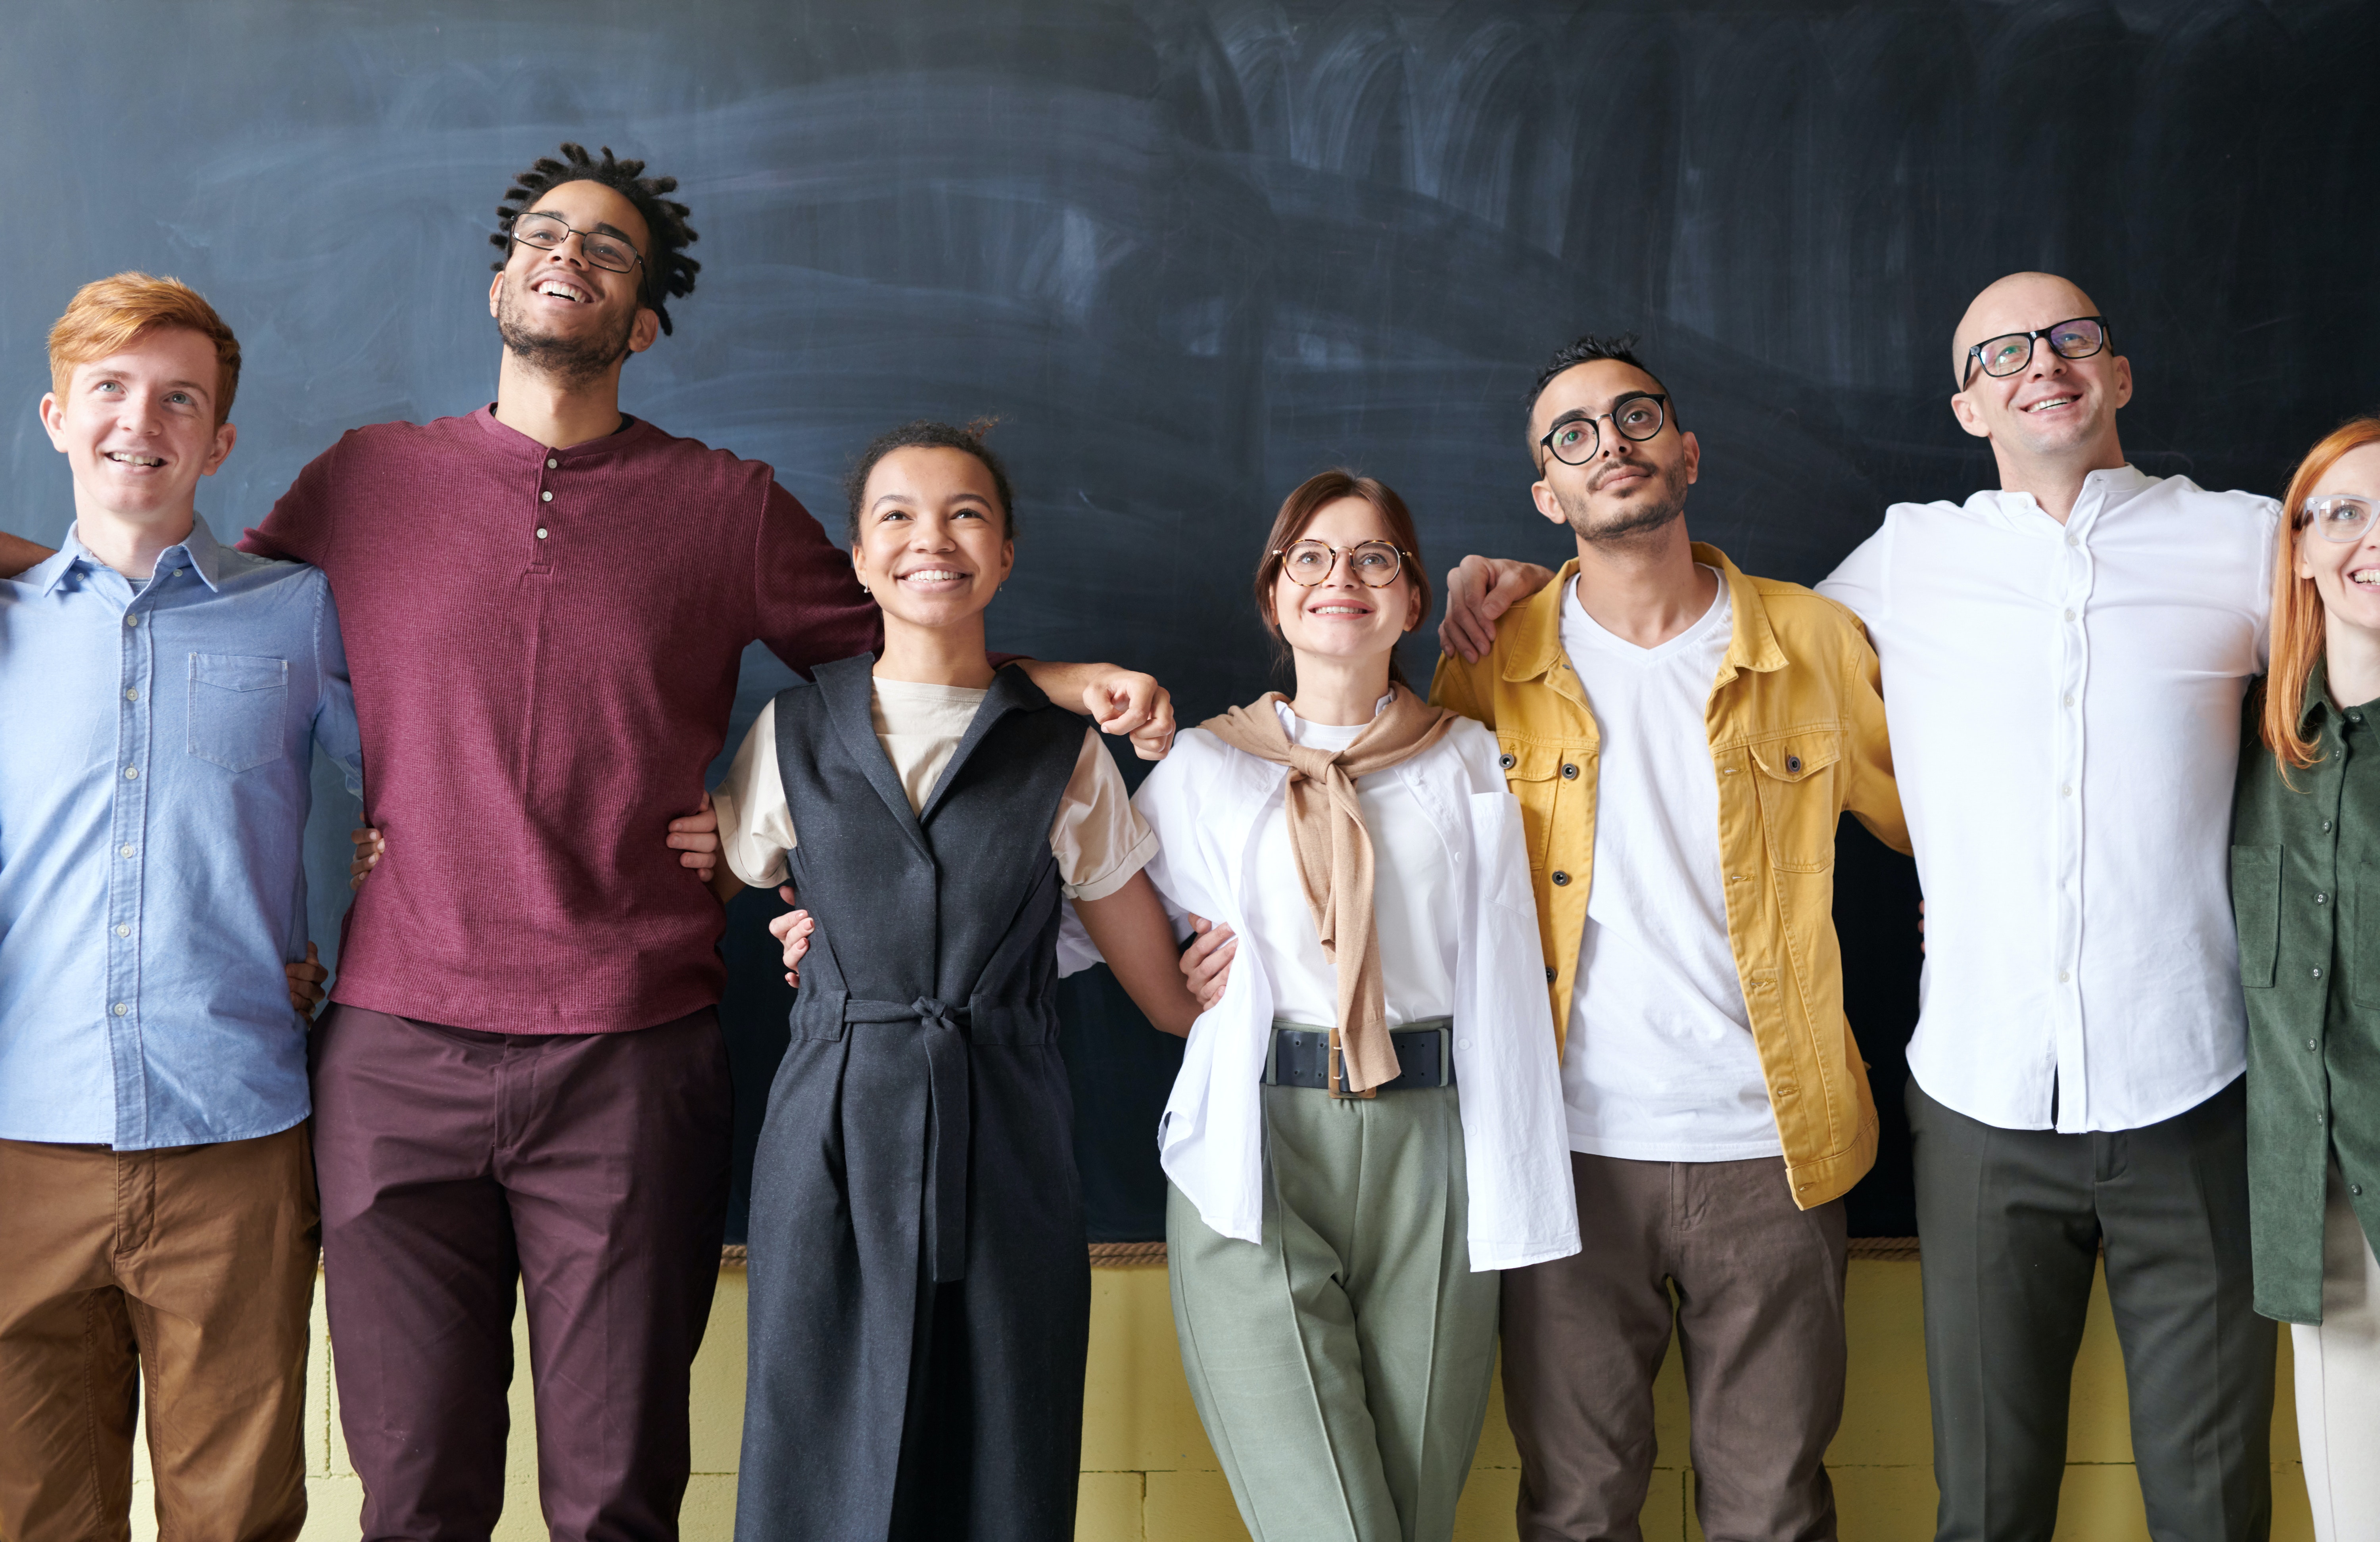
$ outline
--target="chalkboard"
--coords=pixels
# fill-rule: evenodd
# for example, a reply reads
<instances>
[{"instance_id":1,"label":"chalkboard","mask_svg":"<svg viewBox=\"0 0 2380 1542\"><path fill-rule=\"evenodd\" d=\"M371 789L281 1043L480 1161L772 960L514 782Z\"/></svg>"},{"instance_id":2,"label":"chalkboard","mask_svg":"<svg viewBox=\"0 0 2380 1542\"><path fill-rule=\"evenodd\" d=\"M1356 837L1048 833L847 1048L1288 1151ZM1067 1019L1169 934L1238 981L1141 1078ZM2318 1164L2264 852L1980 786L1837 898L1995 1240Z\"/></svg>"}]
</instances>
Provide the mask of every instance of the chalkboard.
<instances>
[{"instance_id":1,"label":"chalkboard","mask_svg":"<svg viewBox=\"0 0 2380 1542\"><path fill-rule=\"evenodd\" d=\"M2100 302L2140 381L2124 441L2143 469L2268 492L2314 436L2380 397L2375 8L2366 4L1547 4L1116 3L985 0L792 5L608 0L462 4L13 0L0 67L0 141L9 147L11 282L0 290L0 354L19 393L0 526L54 542L70 519L68 480L29 410L45 382L42 334L79 282L128 267L179 274L210 295L246 344L238 450L200 502L219 529L254 522L303 463L353 424L468 411L492 395L498 346L484 308L492 212L513 173L565 138L611 146L682 179L705 270L671 337L626 370L628 410L772 465L832 522L837 473L869 433L905 417L993 413L1020 490L1020 569L993 613L996 645L1049 657L1111 657L1156 671L1196 721L1269 683L1245 588L1260 536L1285 489L1321 466L1350 462L1398 486L1416 513L1434 569L1472 549L1560 559L1563 544L1528 506L1518 396L1547 352L1580 330L1634 330L1706 450L1689 524L1754 573L1815 581L1900 499L1962 496L1993 474L1946 409L1949 329L1984 281L2025 266L2069 273ZM1067 987L1081 1152L1099 1235L1148 1237L1160 1226L1151 1130L1173 1054L1094 976ZM1917 966L1910 867L1856 835L1840 867L1851 1007L1893 1131ZM783 1018L759 895L738 904L727 949L746 1141ZM334 938L350 804L324 777L310 844L315 933ZM1853 1198L1854 1232L1911 1230L1904 1136ZM735 735L785 675L759 656L746 667Z\"/></svg>"}]
</instances>

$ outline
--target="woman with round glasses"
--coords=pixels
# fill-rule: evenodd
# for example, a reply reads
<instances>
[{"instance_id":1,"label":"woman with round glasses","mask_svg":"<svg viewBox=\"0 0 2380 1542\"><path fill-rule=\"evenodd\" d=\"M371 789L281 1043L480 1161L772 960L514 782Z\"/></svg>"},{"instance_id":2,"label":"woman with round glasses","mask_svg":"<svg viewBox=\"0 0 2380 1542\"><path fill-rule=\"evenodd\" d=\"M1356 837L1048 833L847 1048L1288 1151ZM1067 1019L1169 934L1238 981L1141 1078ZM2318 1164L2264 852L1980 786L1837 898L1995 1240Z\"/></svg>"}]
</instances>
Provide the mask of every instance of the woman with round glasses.
<instances>
[{"instance_id":1,"label":"woman with round glasses","mask_svg":"<svg viewBox=\"0 0 2380 1542\"><path fill-rule=\"evenodd\" d=\"M1220 922L1194 946L1189 965L1203 1004L1160 1126L1172 1305L1192 1396L1257 1542L1427 1542L1448 1537L1484 1417L1494 1360L1500 1270L1572 1254L1578 1246L1564 1118L1519 816L1488 731L1415 695L1392 653L1430 608L1410 513L1380 482L1336 469L1306 480L1283 502L1256 574L1257 612L1294 665L1294 685L1184 733L1134 800L1160 838L1148 873L1172 910Z\"/></svg>"},{"instance_id":2,"label":"woman with round glasses","mask_svg":"<svg viewBox=\"0 0 2380 1542\"><path fill-rule=\"evenodd\" d=\"M2232 887L2248 1021L2248 1148L2256 1309L2292 1325L2299 1430L2315 1534L2322 1542L2376 1542L2380 1532L2380 1267L2371 1240L2380 1236L2380 417L2354 419L2316 444L2292 476L2274 564L2270 674L2250 701L2233 825Z\"/></svg>"}]
</instances>

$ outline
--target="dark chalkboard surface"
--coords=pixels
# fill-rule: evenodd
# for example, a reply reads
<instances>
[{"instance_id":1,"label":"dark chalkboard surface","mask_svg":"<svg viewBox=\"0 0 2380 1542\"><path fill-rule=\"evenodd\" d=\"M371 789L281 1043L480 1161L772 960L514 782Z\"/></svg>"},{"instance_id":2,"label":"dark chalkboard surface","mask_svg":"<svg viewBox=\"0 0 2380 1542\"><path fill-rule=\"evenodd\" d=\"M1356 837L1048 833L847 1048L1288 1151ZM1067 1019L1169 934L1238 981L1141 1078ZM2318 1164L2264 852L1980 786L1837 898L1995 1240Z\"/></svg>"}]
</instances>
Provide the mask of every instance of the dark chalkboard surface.
<instances>
[{"instance_id":1,"label":"dark chalkboard surface","mask_svg":"<svg viewBox=\"0 0 2380 1542\"><path fill-rule=\"evenodd\" d=\"M1946 409L1949 329L1982 283L2022 266L2065 272L2100 302L2140 381L2124 438L2144 470L2268 492L2317 434L2380 396L2377 13L2369 4L1572 4L689 3L322 4L321 0L12 0L0 63L0 141L10 147L10 283L0 290L0 354L19 395L0 527L54 542L71 518L67 476L35 423L45 329L80 281L132 266L183 276L211 296L247 346L238 450L200 502L220 530L256 521L301 465L352 424L468 411L492 395L498 346L484 305L492 211L514 172L565 138L609 144L683 180L705 270L671 337L627 368L628 410L766 461L832 524L834 477L860 442L897 419L994 412L1020 489L1021 565L993 615L997 645L1050 657L1114 657L1158 672L1194 721L1269 684L1245 580L1277 500L1310 470L1349 461L1397 485L1416 511L1434 569L1470 549L1560 559L1563 542L1529 508L1517 397L1544 354L1577 331L1634 329L1706 450L1689 522L1754 572L1815 582L1900 499L1963 496L1992 472ZM1155 1235L1160 1213L1151 1131L1173 1056L1094 975L1067 987L1081 1150L1099 1235ZM1916 970L1912 869L1854 831L1840 868L1851 1006L1893 1131ZM783 1027L760 895L734 913L732 1023L747 1127ZM314 930L334 938L352 804L318 777ZM1855 1232L1911 1230L1903 1137L1853 1197ZM759 655L747 662L735 735L785 675Z\"/></svg>"}]
</instances>

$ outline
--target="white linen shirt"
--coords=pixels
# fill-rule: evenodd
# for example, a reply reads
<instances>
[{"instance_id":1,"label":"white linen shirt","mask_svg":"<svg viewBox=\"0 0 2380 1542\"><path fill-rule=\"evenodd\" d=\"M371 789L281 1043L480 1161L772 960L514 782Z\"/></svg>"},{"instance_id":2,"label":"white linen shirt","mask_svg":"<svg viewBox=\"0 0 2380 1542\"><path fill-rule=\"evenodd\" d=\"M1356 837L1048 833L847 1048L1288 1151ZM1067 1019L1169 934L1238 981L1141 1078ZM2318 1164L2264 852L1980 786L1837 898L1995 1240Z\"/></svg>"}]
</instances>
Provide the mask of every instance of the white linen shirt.
<instances>
[{"instance_id":1,"label":"white linen shirt","mask_svg":"<svg viewBox=\"0 0 2380 1542\"><path fill-rule=\"evenodd\" d=\"M1367 778L1398 777L1439 836L1460 898L1458 912L1441 918L1457 941L1452 1034L1468 1174L1468 1259L1474 1271L1517 1268L1574 1254L1580 1247L1561 1090L1518 805L1505 785L1494 736L1466 719L1431 747ZM1254 1244L1261 1240L1264 1145L1260 1083L1275 1014L1273 989L1255 947L1239 949L1221 1000L1196 1021L1158 1133L1162 1168L1217 1233ZM1243 938L1258 873L1253 856L1263 821L1281 821L1287 771L1192 728L1147 778L1133 801L1158 835L1160 851L1146 869L1170 909L1225 923Z\"/></svg>"},{"instance_id":2,"label":"white linen shirt","mask_svg":"<svg viewBox=\"0 0 2380 1542\"><path fill-rule=\"evenodd\" d=\"M2250 678L2264 670L2276 504L2247 493L2205 492L2184 478L2155 479L2129 467L2092 472L2063 527L2025 492L1978 492L1964 503L1900 504L1817 590L1858 613L1878 653L1899 782L1928 912L1920 1019L1907 1053L1912 1077L1936 1101L1993 1126L2072 1133L2141 1128L2190 1110L2243 1073L2245 1026L2228 882L2230 813L2241 700Z\"/></svg>"}]
</instances>

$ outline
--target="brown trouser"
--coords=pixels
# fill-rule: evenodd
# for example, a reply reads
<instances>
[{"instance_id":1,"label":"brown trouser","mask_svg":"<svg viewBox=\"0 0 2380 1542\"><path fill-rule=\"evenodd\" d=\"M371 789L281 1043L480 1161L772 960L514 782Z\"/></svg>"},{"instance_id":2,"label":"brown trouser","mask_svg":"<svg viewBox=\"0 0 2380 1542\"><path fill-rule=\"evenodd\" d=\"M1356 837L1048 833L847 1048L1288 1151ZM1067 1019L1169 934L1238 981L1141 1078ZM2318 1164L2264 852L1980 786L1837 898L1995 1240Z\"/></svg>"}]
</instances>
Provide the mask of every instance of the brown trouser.
<instances>
[{"instance_id":1,"label":"brown trouser","mask_svg":"<svg viewBox=\"0 0 2380 1542\"><path fill-rule=\"evenodd\" d=\"M1822 1542L1836 1536L1835 1506L1822 1456L1840 1422L1844 1390L1846 1224L1840 1200L1805 1211L1795 1208L1779 1159L1675 1164L1572 1154L1583 1249L1580 1254L1502 1275L1503 1367L1508 1416L1524 1463L1517 1517L1521 1542L1634 1542L1657 1454L1652 1389L1675 1322L1688 1389L1697 1513L1712 1542Z\"/></svg>"},{"instance_id":2,"label":"brown trouser","mask_svg":"<svg viewBox=\"0 0 2380 1542\"><path fill-rule=\"evenodd\" d=\"M273 1135L216 1144L144 1150L0 1140L0 1537L11 1542L91 1542L128 1537L137 1400L145 1382L159 1531L178 1542L263 1542L298 1536L306 1516L302 1415L309 1319L317 1254L317 1206L308 1132L303 1124Z\"/></svg>"},{"instance_id":3,"label":"brown trouser","mask_svg":"<svg viewBox=\"0 0 2380 1542\"><path fill-rule=\"evenodd\" d=\"M511 1036L462 1030L336 1005L313 1035L313 1071L327 1305L344 1434L366 1493L360 1525L366 1539L486 1538L504 1507L516 1289L526 1305L537 1419L540 1499L553 1542L672 1539L689 1474L689 1375L718 1281L727 1195L732 1104L724 1044L713 1009L646 1029L599 1035Z\"/></svg>"}]
</instances>

